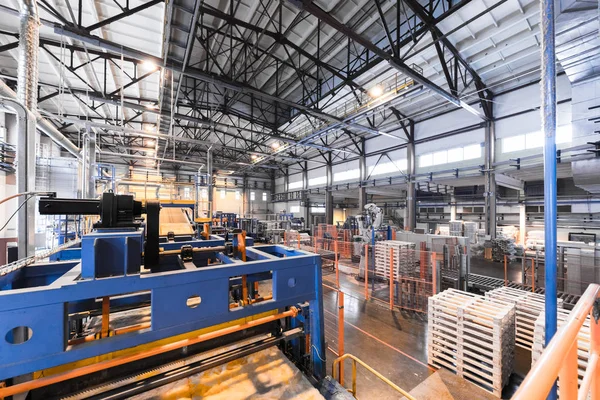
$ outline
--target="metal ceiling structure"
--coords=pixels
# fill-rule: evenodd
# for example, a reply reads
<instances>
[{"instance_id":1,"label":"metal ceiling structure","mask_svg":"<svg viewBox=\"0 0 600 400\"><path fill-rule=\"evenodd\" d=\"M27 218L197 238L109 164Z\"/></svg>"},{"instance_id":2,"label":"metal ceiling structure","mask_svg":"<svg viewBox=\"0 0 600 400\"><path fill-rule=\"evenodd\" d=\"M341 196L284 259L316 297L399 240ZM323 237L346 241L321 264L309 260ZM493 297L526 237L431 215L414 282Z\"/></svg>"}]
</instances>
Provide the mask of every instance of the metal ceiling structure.
<instances>
[{"instance_id":1,"label":"metal ceiling structure","mask_svg":"<svg viewBox=\"0 0 600 400\"><path fill-rule=\"evenodd\" d=\"M363 151L362 140L383 135L401 144L411 140L407 126L441 112L460 108L484 121L492 119L493 93L539 79L539 8L536 0L376 0L302 0L176 0L165 5L162 0L37 0L43 25L40 31L40 66L38 108L66 136L78 145L83 129L96 131L101 161L154 167L182 162L181 168L195 168L204 163L207 149L213 147L215 168L260 176L355 158ZM0 77L15 86L19 18L3 18L0 24ZM9 0L0 9L3 14L16 15L18 0ZM385 94L375 99L367 92L377 84Z\"/></svg>"}]
</instances>

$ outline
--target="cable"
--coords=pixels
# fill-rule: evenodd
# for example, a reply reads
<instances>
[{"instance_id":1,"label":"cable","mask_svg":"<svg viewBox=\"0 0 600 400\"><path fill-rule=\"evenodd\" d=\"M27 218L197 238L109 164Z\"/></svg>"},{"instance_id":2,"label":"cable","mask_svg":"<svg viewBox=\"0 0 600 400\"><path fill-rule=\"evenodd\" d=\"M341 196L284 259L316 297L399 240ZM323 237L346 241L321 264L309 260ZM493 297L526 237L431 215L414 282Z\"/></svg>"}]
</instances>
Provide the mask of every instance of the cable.
<instances>
[{"instance_id":1,"label":"cable","mask_svg":"<svg viewBox=\"0 0 600 400\"><path fill-rule=\"evenodd\" d=\"M36 196L35 194L32 194L24 200L15 211L8 219L4 225L0 228L0 232L3 231L10 222L12 219L25 204L32 198Z\"/></svg>"},{"instance_id":2,"label":"cable","mask_svg":"<svg viewBox=\"0 0 600 400\"><path fill-rule=\"evenodd\" d=\"M318 357L321 361L326 362L320 355L318 350L314 344L310 347L314 348L315 351Z\"/></svg>"},{"instance_id":3,"label":"cable","mask_svg":"<svg viewBox=\"0 0 600 400\"><path fill-rule=\"evenodd\" d=\"M31 192L24 192L9 196L1 200L0 199L0 204L4 204L3 203L12 199L20 196L35 195L42 195L55 196L57 192L51 192L43 191L37 192L33 191Z\"/></svg>"}]
</instances>

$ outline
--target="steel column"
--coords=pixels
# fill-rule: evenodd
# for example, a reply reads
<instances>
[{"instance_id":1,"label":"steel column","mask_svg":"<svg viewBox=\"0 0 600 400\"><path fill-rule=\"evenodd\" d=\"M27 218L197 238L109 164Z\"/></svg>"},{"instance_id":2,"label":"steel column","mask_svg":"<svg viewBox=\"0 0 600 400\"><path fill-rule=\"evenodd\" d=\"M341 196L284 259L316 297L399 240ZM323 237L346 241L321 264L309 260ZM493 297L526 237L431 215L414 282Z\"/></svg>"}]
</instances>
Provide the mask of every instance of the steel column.
<instances>
[{"instance_id":1,"label":"steel column","mask_svg":"<svg viewBox=\"0 0 600 400\"><path fill-rule=\"evenodd\" d=\"M414 178L415 174L416 158L414 136L414 122L410 121L410 133L409 141L407 145L407 171L408 181L406 201L406 218L404 222L404 229L412 232L415 228L416 216L416 192Z\"/></svg>"},{"instance_id":2,"label":"steel column","mask_svg":"<svg viewBox=\"0 0 600 400\"><path fill-rule=\"evenodd\" d=\"M542 130L544 134L544 149L543 153L544 169L544 211L545 233L545 341L547 346L557 331L557 267L556 263L557 251L557 186L556 145L555 141L556 131L556 84L554 0L541 0L541 7L542 56L541 89L541 108ZM548 395L548 399L557 399L556 384Z\"/></svg>"},{"instance_id":3,"label":"steel column","mask_svg":"<svg viewBox=\"0 0 600 400\"><path fill-rule=\"evenodd\" d=\"M485 196L486 234L492 238L496 238L496 186L495 175L492 170L495 157L495 125L493 121L488 121L485 128L484 164L485 186Z\"/></svg>"},{"instance_id":4,"label":"steel column","mask_svg":"<svg viewBox=\"0 0 600 400\"><path fill-rule=\"evenodd\" d=\"M334 206L333 201L332 187L333 181L332 165L331 160L331 151L328 154L328 162L326 166L326 170L327 184L325 204L326 208L326 219L325 223L332 225L333 223L333 216L334 212L333 210Z\"/></svg>"},{"instance_id":5,"label":"steel column","mask_svg":"<svg viewBox=\"0 0 600 400\"><path fill-rule=\"evenodd\" d=\"M359 173L360 177L359 198L359 212L362 212L364 210L364 206L367 204L366 191L365 186L364 188L363 183L367 178L367 172L365 150L365 142L364 138L361 138L360 141L361 146L361 150L359 158Z\"/></svg>"},{"instance_id":6,"label":"steel column","mask_svg":"<svg viewBox=\"0 0 600 400\"><path fill-rule=\"evenodd\" d=\"M207 208L207 217L212 219L213 215L213 191L214 187L213 182L213 162L212 147L207 150L207 181L208 188L207 193L208 197ZM245 198L245 192L244 195Z\"/></svg>"}]
</instances>

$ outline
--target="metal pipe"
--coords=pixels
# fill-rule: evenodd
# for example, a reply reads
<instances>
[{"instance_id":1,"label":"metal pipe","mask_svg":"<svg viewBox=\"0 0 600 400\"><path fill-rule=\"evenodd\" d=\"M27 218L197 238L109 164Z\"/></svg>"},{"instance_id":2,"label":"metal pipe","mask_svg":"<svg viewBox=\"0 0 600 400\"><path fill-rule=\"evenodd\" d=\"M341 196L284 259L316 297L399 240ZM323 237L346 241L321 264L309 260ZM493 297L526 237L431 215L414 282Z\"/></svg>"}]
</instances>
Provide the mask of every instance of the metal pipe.
<instances>
[{"instance_id":1,"label":"metal pipe","mask_svg":"<svg viewBox=\"0 0 600 400\"><path fill-rule=\"evenodd\" d=\"M4 107L12 110L17 114L17 165L16 169L17 181L17 191L20 193L26 193L31 192L35 186L35 120L32 113L20 102L15 99L0 98L0 107ZM17 217L18 245L18 258L23 259L34 254L35 206L35 202L28 202L18 212Z\"/></svg>"},{"instance_id":2,"label":"metal pipe","mask_svg":"<svg viewBox=\"0 0 600 400\"><path fill-rule=\"evenodd\" d=\"M49 376L0 389L0 398L11 396L67 380L79 377L118 366L175 350L229 334L248 329L284 318L289 317L296 317L298 313L298 309L292 306L288 311L261 318L255 320L214 331L202 334L194 338L190 338L167 344L133 354L119 357L69 371Z\"/></svg>"},{"instance_id":3,"label":"metal pipe","mask_svg":"<svg viewBox=\"0 0 600 400\"><path fill-rule=\"evenodd\" d=\"M35 109L30 109L37 121L37 128L43 132L55 142L77 158L80 158L79 148L68 139L47 120ZM0 96L4 96L12 100L17 101L17 94L0 79Z\"/></svg>"},{"instance_id":4,"label":"metal pipe","mask_svg":"<svg viewBox=\"0 0 600 400\"><path fill-rule=\"evenodd\" d=\"M556 75L555 52L555 27L554 0L541 0L541 23L542 39L541 54L542 58L541 86L541 108L542 130L544 134L544 149L543 153L544 173L544 211L545 233L545 252L551 257L546 257L545 276L545 344L549 345L557 330L557 267L556 263L557 245L557 197L556 134ZM548 399L555 400L557 396L556 384L549 392ZM554 379L557 374L553 374Z\"/></svg>"}]
</instances>

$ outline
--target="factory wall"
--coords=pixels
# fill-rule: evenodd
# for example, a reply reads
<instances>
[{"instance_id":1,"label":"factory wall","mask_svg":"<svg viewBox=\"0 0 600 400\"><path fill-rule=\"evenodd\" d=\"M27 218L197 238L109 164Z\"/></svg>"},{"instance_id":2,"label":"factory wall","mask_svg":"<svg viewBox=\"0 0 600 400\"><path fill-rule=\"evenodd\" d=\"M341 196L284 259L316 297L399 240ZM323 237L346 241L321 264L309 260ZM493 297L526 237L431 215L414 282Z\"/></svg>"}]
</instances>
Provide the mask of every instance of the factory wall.
<instances>
[{"instance_id":1,"label":"factory wall","mask_svg":"<svg viewBox=\"0 0 600 400\"><path fill-rule=\"evenodd\" d=\"M7 172L0 171L0 200L17 193L16 182L16 174ZM9 143L14 143L15 138L9 136L9 125L16 126L15 116L12 114L7 114L0 112L0 140ZM0 205L1 224L4 224L10 215L15 211L19 204L19 199L12 199ZM0 239L5 238L14 238L17 236L16 225L16 218L12 219L4 230L0 231Z\"/></svg>"}]
</instances>

